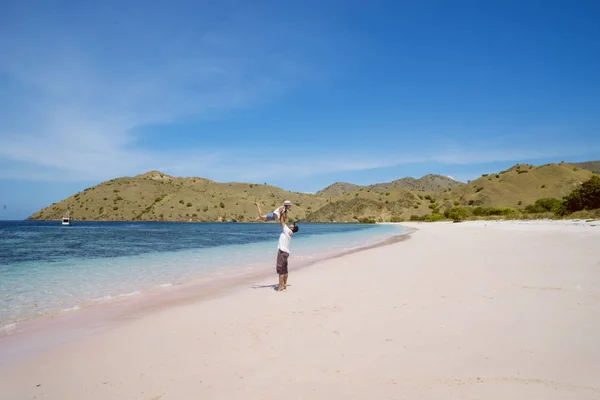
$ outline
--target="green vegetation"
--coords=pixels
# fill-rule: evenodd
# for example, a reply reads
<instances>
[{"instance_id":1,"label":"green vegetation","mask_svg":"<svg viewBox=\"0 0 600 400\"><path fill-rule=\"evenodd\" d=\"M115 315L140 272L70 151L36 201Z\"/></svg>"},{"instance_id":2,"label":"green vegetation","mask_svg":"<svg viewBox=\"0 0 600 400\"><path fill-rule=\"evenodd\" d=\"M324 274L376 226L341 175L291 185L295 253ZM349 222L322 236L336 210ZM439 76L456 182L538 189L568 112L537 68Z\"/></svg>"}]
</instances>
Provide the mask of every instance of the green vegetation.
<instances>
[{"instance_id":1,"label":"green vegetation","mask_svg":"<svg viewBox=\"0 0 600 400\"><path fill-rule=\"evenodd\" d=\"M444 212L444 216L449 219L450 219L455 222L459 222L464 220L471 216L472 212L470 208L464 207L456 207L456 206L448 209Z\"/></svg>"},{"instance_id":2,"label":"green vegetation","mask_svg":"<svg viewBox=\"0 0 600 400\"><path fill-rule=\"evenodd\" d=\"M563 204L562 200L555 198L543 198L539 199L533 204L526 206L524 210L527 213L541 213L548 212L557 213L561 208Z\"/></svg>"},{"instance_id":3,"label":"green vegetation","mask_svg":"<svg viewBox=\"0 0 600 400\"><path fill-rule=\"evenodd\" d=\"M360 218L358 219L359 223L364 224L373 224L377 222L375 219L371 218L370 218L364 217L366 218Z\"/></svg>"},{"instance_id":4,"label":"green vegetation","mask_svg":"<svg viewBox=\"0 0 600 400\"><path fill-rule=\"evenodd\" d=\"M583 210L594 210L600 208L600 177L595 175L585 182L579 187L572 191L569 195L564 198L564 208L560 211L564 214L567 214Z\"/></svg>"},{"instance_id":5,"label":"green vegetation","mask_svg":"<svg viewBox=\"0 0 600 400\"><path fill-rule=\"evenodd\" d=\"M441 221L445 219L444 215L440 213L433 212L430 214L426 215L424 219L422 220L425 222L434 222Z\"/></svg>"},{"instance_id":6,"label":"green vegetation","mask_svg":"<svg viewBox=\"0 0 600 400\"><path fill-rule=\"evenodd\" d=\"M498 207L477 207L472 210L474 216L506 216L518 214L518 210L512 208Z\"/></svg>"}]
</instances>

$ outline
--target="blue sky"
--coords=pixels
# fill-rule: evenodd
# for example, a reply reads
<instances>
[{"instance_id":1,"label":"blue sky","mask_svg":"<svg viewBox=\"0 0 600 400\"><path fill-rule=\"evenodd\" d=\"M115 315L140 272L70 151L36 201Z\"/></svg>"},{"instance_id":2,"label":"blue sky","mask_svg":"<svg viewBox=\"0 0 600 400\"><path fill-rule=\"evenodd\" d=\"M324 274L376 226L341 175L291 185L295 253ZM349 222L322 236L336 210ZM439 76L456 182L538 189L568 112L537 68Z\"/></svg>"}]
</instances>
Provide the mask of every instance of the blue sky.
<instances>
[{"instance_id":1,"label":"blue sky","mask_svg":"<svg viewBox=\"0 0 600 400\"><path fill-rule=\"evenodd\" d=\"M116 177L131 176L157 169L175 176L199 176L221 181L267 182L293 191L313 192L339 180L363 185L435 172L464 181L520 163L600 160L600 3L593 1L251 1L152 1L141 2L6 1L0 2L0 219L25 218L37 210L85 188Z\"/></svg>"}]
</instances>

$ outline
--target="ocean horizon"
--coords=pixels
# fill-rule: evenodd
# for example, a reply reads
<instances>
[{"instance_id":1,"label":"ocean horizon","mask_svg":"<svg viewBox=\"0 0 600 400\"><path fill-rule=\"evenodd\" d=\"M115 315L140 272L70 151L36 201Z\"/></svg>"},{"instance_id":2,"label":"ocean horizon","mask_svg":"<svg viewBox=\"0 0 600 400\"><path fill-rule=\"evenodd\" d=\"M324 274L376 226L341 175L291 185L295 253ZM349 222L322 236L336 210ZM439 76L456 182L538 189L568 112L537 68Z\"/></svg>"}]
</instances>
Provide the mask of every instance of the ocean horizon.
<instances>
[{"instance_id":1,"label":"ocean horizon","mask_svg":"<svg viewBox=\"0 0 600 400\"><path fill-rule=\"evenodd\" d=\"M249 273L274 269L278 238L282 228L276 223L199 223L177 222L103 222L77 221L71 226L62 226L60 221L0 221L0 335L12 334L18 331L21 324L35 319L79 311L89 306L112 302L124 298L142 296L146 293L188 283L198 279L210 279L224 274ZM406 231L402 226L383 224L351 224L303 223L291 243L290 271L317 260L378 243Z\"/></svg>"}]
</instances>

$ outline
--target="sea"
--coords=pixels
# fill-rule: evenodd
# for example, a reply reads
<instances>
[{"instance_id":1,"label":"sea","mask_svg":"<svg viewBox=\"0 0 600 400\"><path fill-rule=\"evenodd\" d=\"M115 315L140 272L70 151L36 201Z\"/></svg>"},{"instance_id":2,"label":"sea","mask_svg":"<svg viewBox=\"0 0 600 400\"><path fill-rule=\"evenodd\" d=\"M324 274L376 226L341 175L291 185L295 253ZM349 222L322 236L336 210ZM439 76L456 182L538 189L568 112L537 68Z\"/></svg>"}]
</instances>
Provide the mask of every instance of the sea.
<instances>
[{"instance_id":1,"label":"sea","mask_svg":"<svg viewBox=\"0 0 600 400\"><path fill-rule=\"evenodd\" d=\"M274 223L180 223L158 222L98 222L76 221L70 226L62 226L60 221L0 221L0 336L17 332L21 325L33 320L81 311L92 305L105 304L162 290L171 290L175 286L199 279L209 279L225 274L245 273L272 270L274 275L277 246L281 225ZM407 232L403 226L392 224L332 224L304 223L293 237L291 245L290 271L319 260L374 245Z\"/></svg>"}]
</instances>

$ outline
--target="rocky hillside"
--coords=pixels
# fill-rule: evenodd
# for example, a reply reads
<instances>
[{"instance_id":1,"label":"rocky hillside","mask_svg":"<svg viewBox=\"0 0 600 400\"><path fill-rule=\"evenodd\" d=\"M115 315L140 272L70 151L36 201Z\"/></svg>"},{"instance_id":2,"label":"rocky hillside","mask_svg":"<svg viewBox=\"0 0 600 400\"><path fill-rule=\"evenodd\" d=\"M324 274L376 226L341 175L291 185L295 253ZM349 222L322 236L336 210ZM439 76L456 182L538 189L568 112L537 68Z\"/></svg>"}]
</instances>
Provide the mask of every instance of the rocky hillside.
<instances>
[{"instance_id":1,"label":"rocky hillside","mask_svg":"<svg viewBox=\"0 0 600 400\"><path fill-rule=\"evenodd\" d=\"M600 174L600 161L590 161L586 162L574 163L572 164L578 167L587 169L597 173Z\"/></svg>"},{"instance_id":2,"label":"rocky hillside","mask_svg":"<svg viewBox=\"0 0 600 400\"><path fill-rule=\"evenodd\" d=\"M305 220L317 222L355 222L359 220L391 221L408 219L413 215L422 216L430 213L434 210L442 212L453 205L522 208L540 198L549 197L561 198L595 173L590 170L571 164L560 163L538 166L518 164L505 171L490 173L465 184L440 175L427 175L419 179L405 178L388 183L360 186L347 183L336 183L315 194L289 192L270 185L232 182L221 183L201 178L184 178L171 176L155 171L133 177L118 178L87 189L32 215L29 219L58 220L69 211L74 220L224 221L253 221L256 215L255 201L261 203L266 214L289 198L295 205L290 215L291 220Z\"/></svg>"},{"instance_id":3,"label":"rocky hillside","mask_svg":"<svg viewBox=\"0 0 600 400\"><path fill-rule=\"evenodd\" d=\"M442 212L453 205L522 208L540 198L549 197L561 198L569 193L577 186L592 176L593 172L574 165L561 163L538 166L518 164L505 171L488 174L466 184L460 184L444 190L421 191L393 188L386 192L376 191L363 186L356 193L339 196L308 216L309 221L327 221L346 222L362 220L388 221L409 219L412 215L423 216L435 210Z\"/></svg>"},{"instance_id":4,"label":"rocky hillside","mask_svg":"<svg viewBox=\"0 0 600 400\"><path fill-rule=\"evenodd\" d=\"M361 188L361 186L345 182L337 182L315 193L317 196L326 197L335 197L356 192Z\"/></svg>"},{"instance_id":5,"label":"rocky hillside","mask_svg":"<svg viewBox=\"0 0 600 400\"><path fill-rule=\"evenodd\" d=\"M571 192L577 186L588 179L593 175L592 171L575 166L571 164L562 163L560 164L549 164L538 167L526 164L518 164L507 170L483 175L482 177L470 182L466 185L455 189L448 193L448 197L454 201L459 201L461 205L490 206L519 208L531 203L540 198L552 197L561 198Z\"/></svg>"},{"instance_id":6,"label":"rocky hillside","mask_svg":"<svg viewBox=\"0 0 600 400\"><path fill-rule=\"evenodd\" d=\"M384 221L390 221L403 215L410 215L412 212L420 215L427 213L427 204L421 200L417 194L406 189L395 189L385 194L378 193L364 188L354 194L339 197L328 202L323 206L314 212L308 215L307 220L313 222L355 222L362 219L372 219Z\"/></svg>"},{"instance_id":7,"label":"rocky hillside","mask_svg":"<svg viewBox=\"0 0 600 400\"><path fill-rule=\"evenodd\" d=\"M397 188L402 188L415 191L433 192L442 191L451 188L462 186L464 183L456 181L446 176L434 174L428 174L418 179L411 177L407 177L385 183L379 183L366 186L361 186L344 182L337 182L316 193L318 196L329 197L336 197L355 193L362 189L366 189L377 192L385 192Z\"/></svg>"},{"instance_id":8,"label":"rocky hillside","mask_svg":"<svg viewBox=\"0 0 600 400\"><path fill-rule=\"evenodd\" d=\"M400 179L387 183L374 184L367 187L367 188L375 191L384 192L396 188L402 188L415 191L432 192L439 192L464 185L464 183L456 181L446 176L434 174L429 174L417 179L410 177Z\"/></svg>"}]
</instances>

